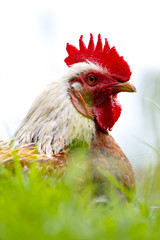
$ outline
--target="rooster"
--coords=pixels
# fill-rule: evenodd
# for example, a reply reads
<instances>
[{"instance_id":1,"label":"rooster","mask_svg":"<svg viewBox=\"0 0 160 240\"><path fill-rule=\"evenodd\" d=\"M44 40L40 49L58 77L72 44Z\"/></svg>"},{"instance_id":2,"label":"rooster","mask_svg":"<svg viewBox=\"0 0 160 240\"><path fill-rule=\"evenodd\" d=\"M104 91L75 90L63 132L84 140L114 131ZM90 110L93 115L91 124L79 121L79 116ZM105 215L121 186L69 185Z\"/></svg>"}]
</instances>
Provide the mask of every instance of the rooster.
<instances>
[{"instance_id":1,"label":"rooster","mask_svg":"<svg viewBox=\"0 0 160 240\"><path fill-rule=\"evenodd\" d=\"M114 46L111 49L106 38L103 46L100 33L95 47L92 33L87 48L83 41L83 35L79 40L79 49L68 43L66 48L68 55L64 60L68 67L68 72L58 77L36 98L29 111L12 138L10 142L0 142L0 163L3 165L9 165L13 160L12 147L16 147L18 156L22 166L28 166L31 160L31 156L36 155L37 162L41 164L45 162L54 168L60 168L66 165L66 160L72 146L76 143L85 143L88 147L88 156L90 156L90 161L94 174L93 178L97 180L98 168L102 168L112 174L118 181L129 189L135 187L135 181L134 172L129 161L121 149L109 133L118 119L121 113L121 106L117 99L118 92L136 92L135 88L129 81L131 74L130 68L127 62L119 55ZM38 150L37 154L34 149Z\"/></svg>"}]
</instances>

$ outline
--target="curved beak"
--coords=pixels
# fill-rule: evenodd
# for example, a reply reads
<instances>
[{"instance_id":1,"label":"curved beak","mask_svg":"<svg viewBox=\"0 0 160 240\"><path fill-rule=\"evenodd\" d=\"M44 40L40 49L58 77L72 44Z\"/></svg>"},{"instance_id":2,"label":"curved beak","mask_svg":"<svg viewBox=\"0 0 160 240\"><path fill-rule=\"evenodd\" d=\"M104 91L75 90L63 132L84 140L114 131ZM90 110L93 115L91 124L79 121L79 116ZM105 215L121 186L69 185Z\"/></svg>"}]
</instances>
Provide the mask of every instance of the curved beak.
<instances>
[{"instance_id":1,"label":"curved beak","mask_svg":"<svg viewBox=\"0 0 160 240\"><path fill-rule=\"evenodd\" d=\"M132 84L128 82L123 82L125 83L119 83L111 86L109 87L113 88L116 93L123 92L136 92L136 88Z\"/></svg>"}]
</instances>

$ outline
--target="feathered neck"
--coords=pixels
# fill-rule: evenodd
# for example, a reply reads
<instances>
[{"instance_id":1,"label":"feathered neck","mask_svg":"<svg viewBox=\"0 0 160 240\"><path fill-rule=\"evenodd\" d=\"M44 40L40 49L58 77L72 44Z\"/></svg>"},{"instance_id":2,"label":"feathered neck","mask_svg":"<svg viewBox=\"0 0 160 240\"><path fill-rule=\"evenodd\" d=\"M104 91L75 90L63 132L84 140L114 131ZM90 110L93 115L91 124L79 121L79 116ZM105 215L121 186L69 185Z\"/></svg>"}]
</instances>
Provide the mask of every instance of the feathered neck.
<instances>
[{"instance_id":1,"label":"feathered neck","mask_svg":"<svg viewBox=\"0 0 160 240\"><path fill-rule=\"evenodd\" d=\"M71 101L69 93L69 80L76 76L76 71L79 66L74 67L68 73L55 79L35 100L30 109L28 113L24 119L13 137L14 145L21 145L32 142L38 143L38 148L39 152L50 156L50 155L58 153L65 150L72 142L76 140L86 142L89 146L95 134L95 122L91 119L85 117L78 112L74 107Z\"/></svg>"}]
</instances>

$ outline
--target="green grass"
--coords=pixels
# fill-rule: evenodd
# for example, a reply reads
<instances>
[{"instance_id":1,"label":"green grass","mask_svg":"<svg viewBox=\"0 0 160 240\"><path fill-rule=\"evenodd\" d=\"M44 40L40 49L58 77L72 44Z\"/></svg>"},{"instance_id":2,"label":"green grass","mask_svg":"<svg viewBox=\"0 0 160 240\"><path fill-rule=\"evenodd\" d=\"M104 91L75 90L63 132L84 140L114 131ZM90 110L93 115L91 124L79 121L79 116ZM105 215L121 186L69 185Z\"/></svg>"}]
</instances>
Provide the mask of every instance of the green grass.
<instances>
[{"instance_id":1,"label":"green grass","mask_svg":"<svg viewBox=\"0 0 160 240\"><path fill-rule=\"evenodd\" d=\"M113 240L120 239L126 240L135 239L160 239L160 210L158 207L160 203L160 166L159 162L155 168L150 168L139 174L140 178L138 179L137 194L131 197L131 201L125 201L119 198L116 191L114 191L114 186L118 187L117 183L109 176L112 186L109 191L109 200L96 201L94 194L94 187L86 171L83 160L83 153L79 153L78 157L75 161L69 168L68 172L60 178L56 173L44 174L44 169L36 168L36 164L32 165L30 173L27 175L22 172L18 161L18 157L15 151L15 174L2 167L0 169L0 239L30 239L46 239L71 239L76 240L80 239L84 240L105 239Z\"/></svg>"}]
</instances>

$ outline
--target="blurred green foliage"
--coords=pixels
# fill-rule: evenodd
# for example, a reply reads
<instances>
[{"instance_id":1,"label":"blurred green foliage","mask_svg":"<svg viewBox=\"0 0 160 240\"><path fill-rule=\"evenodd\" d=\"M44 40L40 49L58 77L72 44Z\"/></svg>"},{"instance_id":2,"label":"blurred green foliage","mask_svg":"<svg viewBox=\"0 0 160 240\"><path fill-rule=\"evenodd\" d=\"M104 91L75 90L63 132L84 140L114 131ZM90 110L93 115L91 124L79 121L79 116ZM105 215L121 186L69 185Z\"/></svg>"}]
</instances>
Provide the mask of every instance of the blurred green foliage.
<instances>
[{"instance_id":1,"label":"blurred green foliage","mask_svg":"<svg viewBox=\"0 0 160 240\"><path fill-rule=\"evenodd\" d=\"M85 240L104 239L114 240L119 239L159 239L160 235L160 211L159 207L160 201L160 188L159 184L160 176L160 164L154 169L148 169L146 173L141 176L141 184L138 183L137 195L131 197L129 202L121 199L119 193L115 190L115 186L119 188L118 183L109 175L105 175L111 181L111 186L108 190L108 198L96 198L94 195L94 187L90 178L90 172L84 158L85 152L85 148L73 155L73 160L68 167L68 171L59 179L55 171L46 175L45 169L36 167L36 161L31 167L30 173L26 175L22 170L15 151L14 157L15 159L15 174L3 167L0 167L0 239L35 239L58 239L71 239L75 240L81 239Z\"/></svg>"}]
</instances>

